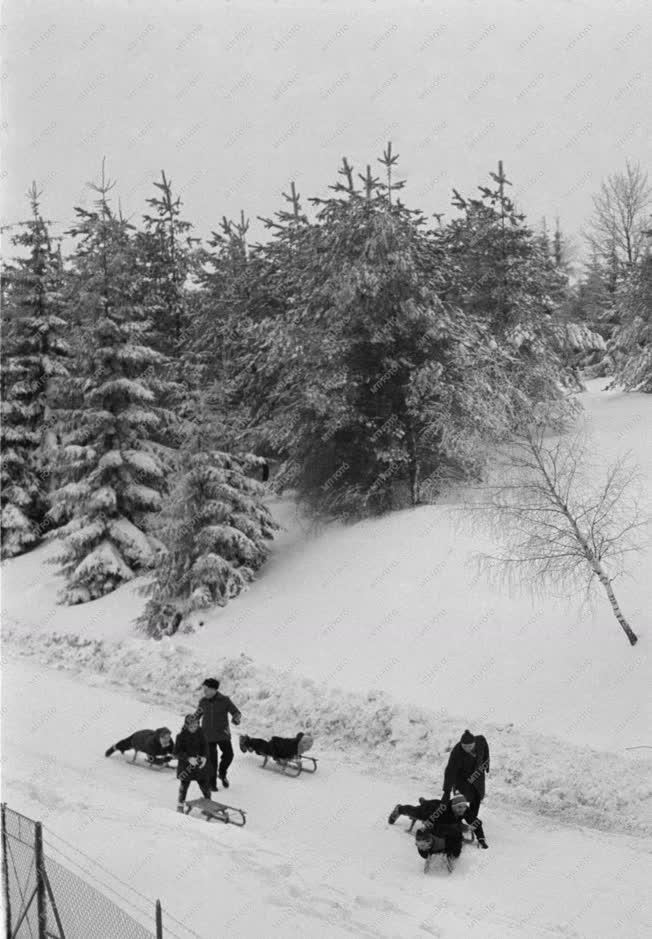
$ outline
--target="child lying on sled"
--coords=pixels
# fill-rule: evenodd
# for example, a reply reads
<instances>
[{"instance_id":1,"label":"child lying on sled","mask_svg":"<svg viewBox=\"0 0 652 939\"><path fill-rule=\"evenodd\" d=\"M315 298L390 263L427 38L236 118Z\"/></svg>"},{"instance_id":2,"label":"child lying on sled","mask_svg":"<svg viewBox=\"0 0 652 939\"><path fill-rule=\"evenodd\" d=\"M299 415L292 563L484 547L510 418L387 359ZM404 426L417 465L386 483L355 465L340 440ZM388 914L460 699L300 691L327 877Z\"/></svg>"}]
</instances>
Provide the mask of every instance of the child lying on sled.
<instances>
[{"instance_id":1,"label":"child lying on sled","mask_svg":"<svg viewBox=\"0 0 652 939\"><path fill-rule=\"evenodd\" d=\"M310 735L300 731L294 738L285 738L274 736L269 740L242 735L239 739L240 748L243 753L252 752L260 756L269 757L278 761L296 759L312 747L313 739Z\"/></svg>"},{"instance_id":2,"label":"child lying on sled","mask_svg":"<svg viewBox=\"0 0 652 939\"><path fill-rule=\"evenodd\" d=\"M397 805L390 815L388 821L392 825L401 814L416 820L421 821L425 824L416 832L415 841L419 853L425 860L434 854L445 853L449 859L458 858L462 850L463 832L462 818L469 806L463 795L455 795L449 802L437 799L431 800L420 800L420 806Z\"/></svg>"},{"instance_id":3,"label":"child lying on sled","mask_svg":"<svg viewBox=\"0 0 652 939\"><path fill-rule=\"evenodd\" d=\"M155 730L146 729L135 732L109 747L104 756L109 757L116 751L123 753L129 750L134 749L134 762L139 751L144 753L149 763L163 764L173 759L174 749L171 732L167 727L162 727Z\"/></svg>"}]
</instances>

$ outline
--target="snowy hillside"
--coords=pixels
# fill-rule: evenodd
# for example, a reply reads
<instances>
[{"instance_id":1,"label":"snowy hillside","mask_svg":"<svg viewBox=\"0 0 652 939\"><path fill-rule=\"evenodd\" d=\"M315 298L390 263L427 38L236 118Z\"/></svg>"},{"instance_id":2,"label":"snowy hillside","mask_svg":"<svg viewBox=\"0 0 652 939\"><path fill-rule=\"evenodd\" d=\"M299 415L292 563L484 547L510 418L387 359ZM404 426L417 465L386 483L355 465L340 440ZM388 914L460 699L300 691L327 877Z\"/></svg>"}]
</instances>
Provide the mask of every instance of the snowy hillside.
<instances>
[{"instance_id":1,"label":"snowy hillside","mask_svg":"<svg viewBox=\"0 0 652 939\"><path fill-rule=\"evenodd\" d=\"M553 597L537 601L492 590L468 564L480 541L461 527L447 505L423 507L348 526L311 529L288 501L272 505L285 530L275 544L272 560L248 593L227 607L209 612L196 632L154 642L136 635L132 623L144 605L135 582L96 602L76 607L56 606L57 577L47 546L3 564L4 699L3 798L16 810L38 818L150 897L160 895L165 907L207 939L215 933L215 883L228 884L219 894L219 921L235 935L396 936L644 936L652 923L644 901L652 817L652 749L625 749L650 743L650 550L639 557L629 582L618 585L622 605L641 639L631 650L601 596L590 614ZM294 781L258 769L254 758L237 755L228 801L249 810L249 825L242 831L175 816L175 783L164 773L145 772L102 757L107 744L139 726L179 726L205 675L216 674L244 713L243 733L314 731L319 774ZM453 878L437 870L425 880L412 840L385 822L393 803L438 794L449 749L466 725L488 736L492 749L492 771L482 812L491 851L466 850ZM598 380L584 397L598 464L631 449L652 493L652 400L647 396L603 392Z\"/></svg>"},{"instance_id":2,"label":"snowy hillside","mask_svg":"<svg viewBox=\"0 0 652 939\"><path fill-rule=\"evenodd\" d=\"M492 794L483 813L491 836L491 851L465 850L452 877L437 863L426 876L403 821L389 828L385 817L398 799L415 799L424 792L424 781L406 780L390 760L381 765L348 759L319 740L320 769L315 776L291 780L259 768L257 758L237 756L227 801L248 810L248 824L243 830L178 815L173 811L177 789L171 773L130 766L117 755L107 761L101 754L107 742L130 727L167 723L176 729L181 715L173 709L140 702L105 685L101 677L82 682L23 661L5 662L4 798L14 807L45 821L47 852L64 862L74 854L58 840L60 836L147 897L161 897L163 908L204 939L226 932L231 936L312 937L484 937L490 939L556 936L628 939L645 936L652 922L646 901L649 840L569 827L561 811L558 823L509 810ZM89 863L83 876L108 880Z\"/></svg>"},{"instance_id":3,"label":"snowy hillside","mask_svg":"<svg viewBox=\"0 0 652 939\"><path fill-rule=\"evenodd\" d=\"M244 653L258 663L295 670L300 675L351 691L383 690L400 701L459 718L460 724L515 723L521 731L558 736L574 743L617 751L646 742L643 727L649 726L650 634L652 548L635 559L630 580L617 583L622 608L642 639L632 652L602 595L596 593L593 610L579 609L579 602L547 597L535 600L497 590L478 577L471 562L474 551L492 544L460 526L458 516L445 505L427 506L344 527L332 526L321 532L311 531L289 503L274 504L274 514L287 528L276 541L272 560L248 593L225 608L206 612L203 627L193 634L174 637L174 646L188 649L218 670L220 661ZM54 604L59 579L54 568L41 563L53 550L47 547L4 564L3 610L6 624L118 640L135 635L133 621L144 605L134 582L101 600L73 608ZM652 401L649 396L599 391L605 382L598 379L582 397L599 467L630 450L643 476L645 493L652 494Z\"/></svg>"}]
</instances>

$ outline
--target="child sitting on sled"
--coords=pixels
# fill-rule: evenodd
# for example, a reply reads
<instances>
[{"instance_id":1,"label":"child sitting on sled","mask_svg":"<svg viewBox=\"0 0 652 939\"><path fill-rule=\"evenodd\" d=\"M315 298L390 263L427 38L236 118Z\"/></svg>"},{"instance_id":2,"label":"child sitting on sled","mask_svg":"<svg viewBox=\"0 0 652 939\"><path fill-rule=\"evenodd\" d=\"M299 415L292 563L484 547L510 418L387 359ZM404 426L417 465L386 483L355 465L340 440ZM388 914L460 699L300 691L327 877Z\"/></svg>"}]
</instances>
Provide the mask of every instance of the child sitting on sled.
<instances>
[{"instance_id":1,"label":"child sitting on sled","mask_svg":"<svg viewBox=\"0 0 652 939\"><path fill-rule=\"evenodd\" d=\"M310 734L299 732L294 738L287 738L274 736L269 740L242 735L239 739L240 748L243 753L252 752L260 756L269 757L278 761L297 759L312 747L313 739Z\"/></svg>"},{"instance_id":2,"label":"child sitting on sled","mask_svg":"<svg viewBox=\"0 0 652 939\"><path fill-rule=\"evenodd\" d=\"M177 811L183 812L187 793L191 781L197 782L203 796L210 800L211 796L209 753L207 741L196 714L190 714L185 717L184 725L175 742L174 752L178 759L177 776L179 783Z\"/></svg>"}]
</instances>

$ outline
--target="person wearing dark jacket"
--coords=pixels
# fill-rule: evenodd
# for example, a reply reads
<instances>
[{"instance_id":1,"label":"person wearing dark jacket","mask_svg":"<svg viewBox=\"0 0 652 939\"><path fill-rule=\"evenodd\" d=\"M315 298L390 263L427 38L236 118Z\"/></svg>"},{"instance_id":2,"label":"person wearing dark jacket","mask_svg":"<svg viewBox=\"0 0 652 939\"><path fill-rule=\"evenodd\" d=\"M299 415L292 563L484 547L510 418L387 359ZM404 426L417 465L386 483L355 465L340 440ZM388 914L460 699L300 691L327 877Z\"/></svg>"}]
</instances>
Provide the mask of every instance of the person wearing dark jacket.
<instances>
[{"instance_id":1,"label":"person wearing dark jacket","mask_svg":"<svg viewBox=\"0 0 652 939\"><path fill-rule=\"evenodd\" d=\"M301 732L292 738L285 738L274 736L269 740L242 735L239 740L240 749L243 753L252 752L258 755L270 757L276 760L284 760L295 759L312 747L313 739L309 734Z\"/></svg>"},{"instance_id":2,"label":"person wearing dark jacket","mask_svg":"<svg viewBox=\"0 0 652 939\"><path fill-rule=\"evenodd\" d=\"M462 849L463 839L462 818L468 807L468 803L463 795L458 795L449 800L431 799L433 800L420 799L418 806L398 804L390 815L388 821L392 825L400 815L424 822L423 827L417 831L415 839L419 853L425 859L433 854L445 853L449 859L459 857Z\"/></svg>"},{"instance_id":3,"label":"person wearing dark jacket","mask_svg":"<svg viewBox=\"0 0 652 939\"><path fill-rule=\"evenodd\" d=\"M188 714L185 719L183 728L177 736L174 747L174 752L178 759L177 776L179 783L177 811L184 812L184 804L191 780L197 782L203 796L207 799L211 798L209 753L207 741L195 714Z\"/></svg>"},{"instance_id":4,"label":"person wearing dark jacket","mask_svg":"<svg viewBox=\"0 0 652 939\"><path fill-rule=\"evenodd\" d=\"M438 811L441 805L445 808L441 810L442 814L449 806L449 803L439 799L431 799L419 798L419 805L397 804L388 817L388 824L393 825L399 817L403 815L415 821L428 821L434 813Z\"/></svg>"},{"instance_id":5,"label":"person wearing dark jacket","mask_svg":"<svg viewBox=\"0 0 652 939\"><path fill-rule=\"evenodd\" d=\"M490 769L490 757L488 743L483 735L474 735L467 729L451 751L444 776L443 793L444 800L449 800L453 789L463 794L469 803L464 819L474 831L480 845L484 848L488 848L481 821L478 817L479 807L485 795L485 778Z\"/></svg>"},{"instance_id":6,"label":"person wearing dark jacket","mask_svg":"<svg viewBox=\"0 0 652 939\"><path fill-rule=\"evenodd\" d=\"M224 789L229 787L227 772L234 758L229 725L229 714L235 726L240 723L241 714L229 697L219 693L219 681L210 677L203 682L203 695L194 716L201 718L201 726L209 746L210 772L210 782L212 791L217 791L217 779L218 773ZM221 752L219 767L217 753L218 746Z\"/></svg>"},{"instance_id":7,"label":"person wearing dark jacket","mask_svg":"<svg viewBox=\"0 0 652 939\"><path fill-rule=\"evenodd\" d=\"M122 753L130 749L134 749L134 762L139 751L145 754L149 762L160 763L168 762L172 758L174 749L171 732L166 726L156 730L146 729L137 731L108 748L105 753L105 757L110 757L116 750Z\"/></svg>"}]
</instances>

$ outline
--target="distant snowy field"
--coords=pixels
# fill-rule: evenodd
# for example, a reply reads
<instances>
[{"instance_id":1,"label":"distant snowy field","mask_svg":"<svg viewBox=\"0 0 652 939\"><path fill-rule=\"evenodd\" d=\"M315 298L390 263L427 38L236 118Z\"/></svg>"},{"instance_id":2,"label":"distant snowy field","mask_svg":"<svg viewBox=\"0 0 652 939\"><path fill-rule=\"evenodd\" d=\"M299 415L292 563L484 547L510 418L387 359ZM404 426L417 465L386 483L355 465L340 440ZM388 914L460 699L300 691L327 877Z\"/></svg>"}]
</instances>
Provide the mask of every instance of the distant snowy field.
<instances>
[{"instance_id":1,"label":"distant snowy field","mask_svg":"<svg viewBox=\"0 0 652 939\"><path fill-rule=\"evenodd\" d=\"M2 564L4 652L3 797L13 808L39 818L150 896L160 895L171 911L209 939L218 924L232 922L231 935L426 936L644 936L652 927L646 892L652 827L652 750L625 750L652 742L651 678L652 549L639 556L628 581L616 584L621 606L641 640L632 650L599 592L591 613L553 597L538 601L497 591L476 576L468 560L481 541L461 528L447 505L423 507L352 525L311 530L286 500L272 506L285 529L275 543L271 561L248 593L224 609L208 610L198 631L155 642L142 639L132 625L144 602L134 583L83 607L56 606L57 578L49 546ZM258 770L253 759L237 755L229 801L250 810L250 824L242 831L174 816L175 786L170 778L103 760L107 743L141 725L178 727L206 674L218 675L245 715L242 731L292 733L311 726L323 762L318 776L292 781ZM393 803L439 793L447 752L465 726L489 736L493 767L483 812L491 851L466 851L454 876L424 878L413 842L385 821ZM601 391L601 378L582 396L598 465L630 450L652 495L652 397Z\"/></svg>"}]
</instances>

